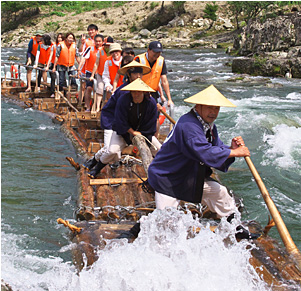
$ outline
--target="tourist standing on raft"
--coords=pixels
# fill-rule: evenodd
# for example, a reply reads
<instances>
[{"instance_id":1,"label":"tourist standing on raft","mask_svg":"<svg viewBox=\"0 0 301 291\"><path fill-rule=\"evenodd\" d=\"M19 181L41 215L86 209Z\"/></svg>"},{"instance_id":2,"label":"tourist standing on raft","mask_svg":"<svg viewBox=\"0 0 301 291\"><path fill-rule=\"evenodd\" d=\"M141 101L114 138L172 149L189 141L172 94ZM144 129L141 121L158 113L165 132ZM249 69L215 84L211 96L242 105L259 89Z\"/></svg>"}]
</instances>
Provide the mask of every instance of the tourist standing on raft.
<instances>
[{"instance_id":1,"label":"tourist standing on raft","mask_svg":"<svg viewBox=\"0 0 301 291\"><path fill-rule=\"evenodd\" d=\"M116 89L106 104L102 109L101 114L101 128L104 129L104 146L95 154L93 158L85 162L83 166L89 170L90 170L99 162L101 155L108 151L110 145L111 139L113 132L113 127L115 112L116 105L119 98L123 95L129 92L124 91L120 90L138 78L142 78L143 75L150 73L150 68L139 63L135 61L133 61L118 70L119 74L126 77L126 82ZM130 57L129 55L124 58Z\"/></svg>"},{"instance_id":2,"label":"tourist standing on raft","mask_svg":"<svg viewBox=\"0 0 301 291\"><path fill-rule=\"evenodd\" d=\"M178 121L166 139L161 148L149 167L148 172L148 181L150 185L155 191L155 196L156 208L161 210L167 207L178 207L180 200L195 203L202 203L206 205L212 213L216 213L216 218L228 217L229 222L234 218L234 214L237 210L234 199L229 194L226 188L210 177L212 173L211 167L221 171L226 172L235 159L235 157L243 157L250 156L249 150L240 136L233 138L230 147L223 144L218 135L217 127L214 123L218 115L221 106L228 107L237 107L227 99L212 85L204 90L183 101L196 104L191 111L182 116ZM236 237L252 239L258 237L258 235L250 233L241 226L238 226Z\"/></svg>"},{"instance_id":3,"label":"tourist standing on raft","mask_svg":"<svg viewBox=\"0 0 301 291\"><path fill-rule=\"evenodd\" d=\"M171 98L169 84L167 77L167 69L165 61L161 54L163 50L162 45L159 41L152 41L149 45L147 52L136 56L135 60L150 67L152 72L148 75L143 77L142 80L157 92L151 94L157 100L159 96L158 92L160 89L159 87L160 81L168 99L168 106L172 106L173 102ZM160 96L163 97L165 96Z\"/></svg>"},{"instance_id":4,"label":"tourist standing on raft","mask_svg":"<svg viewBox=\"0 0 301 291\"><path fill-rule=\"evenodd\" d=\"M95 36L94 41L95 44L87 47L87 48L84 52L78 68L78 75L81 70L82 66L85 65L85 72L86 78L90 78L86 82L86 88L85 95L84 95L86 111L90 112L90 108L91 94L93 89L94 83L94 78L91 78L92 74L99 50L102 48L104 37L99 34ZM98 94L100 98L95 98L97 99L93 101L97 103L97 107L96 112L100 111L100 106L102 95L103 94ZM102 85L102 89L103 91L103 87Z\"/></svg>"},{"instance_id":5,"label":"tourist standing on raft","mask_svg":"<svg viewBox=\"0 0 301 291\"><path fill-rule=\"evenodd\" d=\"M56 55L54 63L53 72L57 71L56 70L56 66L59 74L59 90L63 92L63 87L67 87L66 78L66 71L70 75L75 75L76 69L74 65L76 59L77 62L80 63L80 54L79 54L75 44L75 37L73 33L70 32L66 34L64 41L60 42L56 50ZM71 86L77 87L76 80L72 76L71 81Z\"/></svg>"},{"instance_id":6,"label":"tourist standing on raft","mask_svg":"<svg viewBox=\"0 0 301 291\"><path fill-rule=\"evenodd\" d=\"M121 55L122 49L119 43L111 43L109 51L110 55L107 59L104 66L103 76L102 74L105 90L107 92L112 92L113 87L113 83L117 72L120 67L120 64L122 60L122 56ZM118 82L117 87L119 87L122 83L122 76L121 76Z\"/></svg>"},{"instance_id":7,"label":"tourist standing on raft","mask_svg":"<svg viewBox=\"0 0 301 291\"><path fill-rule=\"evenodd\" d=\"M45 33L39 29L37 32L36 30L35 36L32 37L28 44L27 56L26 60L27 59L26 65L28 66L32 65L33 66L35 62L36 53L37 53L38 46L41 42L42 35ZM27 90L26 88L25 92L31 92L31 78L32 68L26 68L27 72Z\"/></svg>"},{"instance_id":8,"label":"tourist standing on raft","mask_svg":"<svg viewBox=\"0 0 301 291\"><path fill-rule=\"evenodd\" d=\"M50 85L51 96L49 97L54 98L55 96L54 97L55 90L55 86L56 74L52 71L54 66L54 63L56 55L56 50L59 43L65 39L65 37L62 33L58 33L56 39L55 43L51 46L51 50L50 55L47 66L45 69L46 71L50 70L51 86Z\"/></svg>"},{"instance_id":9,"label":"tourist standing on raft","mask_svg":"<svg viewBox=\"0 0 301 291\"><path fill-rule=\"evenodd\" d=\"M41 43L38 46L34 67L35 68L40 67L38 68L44 69L45 67L45 71L43 71L39 70L38 75L38 91L40 92L41 79L43 75L43 81L47 83L47 71L46 71L48 60L49 62L51 52L52 44L50 35L44 34L41 39Z\"/></svg>"},{"instance_id":10,"label":"tourist standing on raft","mask_svg":"<svg viewBox=\"0 0 301 291\"><path fill-rule=\"evenodd\" d=\"M98 27L94 24L90 24L87 28L87 30L89 37L87 40L85 34L82 35L80 40L81 42L79 48L79 53L81 54L85 51L87 47L92 46L95 44L94 39L95 37L98 33ZM85 95L86 83L84 80L80 80L82 87L82 96L84 96ZM80 77L86 77L86 69L85 64L84 64L80 73Z\"/></svg>"},{"instance_id":11,"label":"tourist standing on raft","mask_svg":"<svg viewBox=\"0 0 301 291\"><path fill-rule=\"evenodd\" d=\"M149 92L155 91L147 85L139 78L137 79L121 89L121 91L130 91L120 97L117 102L115 111L113 127L113 133L108 151L101 155L100 160L96 165L92 171L88 174L90 178L95 178L98 173L109 163L118 161L121 157L122 150L128 145L132 143L132 138L137 135L142 135L145 137L159 150L161 145L154 135L156 131L157 108L155 99L150 96Z\"/></svg>"},{"instance_id":12,"label":"tourist standing on raft","mask_svg":"<svg viewBox=\"0 0 301 291\"><path fill-rule=\"evenodd\" d=\"M134 59L135 55L133 48L124 48L122 51L121 56L122 54L122 60L120 65L120 69L121 68L132 61ZM120 77L120 73L119 75L118 71L113 82L113 87L112 91L113 93L116 89L117 88ZM123 79L123 84L125 81L123 77ZM126 62L124 59L126 56ZM130 58L131 56L131 60L129 61L128 61Z\"/></svg>"}]
</instances>

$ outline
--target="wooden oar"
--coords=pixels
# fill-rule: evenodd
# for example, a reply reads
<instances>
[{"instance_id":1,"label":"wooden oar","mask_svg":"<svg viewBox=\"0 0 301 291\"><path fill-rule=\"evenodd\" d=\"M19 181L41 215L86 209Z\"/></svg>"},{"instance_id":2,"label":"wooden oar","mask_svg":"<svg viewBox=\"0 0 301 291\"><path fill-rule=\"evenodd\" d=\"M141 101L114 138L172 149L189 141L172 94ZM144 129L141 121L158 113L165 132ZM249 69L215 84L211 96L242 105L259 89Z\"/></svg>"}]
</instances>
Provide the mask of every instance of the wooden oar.
<instances>
[{"instance_id":1,"label":"wooden oar","mask_svg":"<svg viewBox=\"0 0 301 291\"><path fill-rule=\"evenodd\" d=\"M301 255L299 250L296 246L292 239L288 230L277 208L269 194L260 176L250 158L251 157L245 157L245 160L256 182L264 200L274 221L279 233L282 240L289 254L292 254L296 259L299 268L301 271Z\"/></svg>"},{"instance_id":2,"label":"wooden oar","mask_svg":"<svg viewBox=\"0 0 301 291\"><path fill-rule=\"evenodd\" d=\"M256 182L265 202L272 217L274 221L281 238L289 254L293 255L295 258L299 269L301 270L301 255L299 250L292 239L288 230L277 209L277 208L269 194L262 180L250 158L251 157L245 157L245 160ZM159 110L174 124L176 123L166 112Z\"/></svg>"}]
</instances>

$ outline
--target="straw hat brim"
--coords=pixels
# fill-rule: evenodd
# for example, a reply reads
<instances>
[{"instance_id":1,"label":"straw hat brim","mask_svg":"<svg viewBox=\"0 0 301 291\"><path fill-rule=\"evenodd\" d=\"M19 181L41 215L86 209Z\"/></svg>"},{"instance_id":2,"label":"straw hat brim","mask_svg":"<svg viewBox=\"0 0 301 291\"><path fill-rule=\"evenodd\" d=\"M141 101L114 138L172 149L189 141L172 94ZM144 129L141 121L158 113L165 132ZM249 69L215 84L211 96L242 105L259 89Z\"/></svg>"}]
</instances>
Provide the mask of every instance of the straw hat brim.
<instances>
[{"instance_id":1,"label":"straw hat brim","mask_svg":"<svg viewBox=\"0 0 301 291\"><path fill-rule=\"evenodd\" d=\"M145 83L139 78L137 78L137 79L121 89L119 90L124 91L134 91L151 92L157 92L154 90Z\"/></svg>"},{"instance_id":2,"label":"straw hat brim","mask_svg":"<svg viewBox=\"0 0 301 291\"><path fill-rule=\"evenodd\" d=\"M120 45L121 44L115 43L114 43L110 44L110 46L109 53L117 51L122 51L122 49Z\"/></svg>"},{"instance_id":3,"label":"straw hat brim","mask_svg":"<svg viewBox=\"0 0 301 291\"><path fill-rule=\"evenodd\" d=\"M202 91L190 97L185 99L184 101L189 103L205 105L211 106L228 107L236 107L236 105L235 105L231 102L224 96L212 85L211 85Z\"/></svg>"},{"instance_id":4,"label":"straw hat brim","mask_svg":"<svg viewBox=\"0 0 301 291\"><path fill-rule=\"evenodd\" d=\"M138 62L134 60L132 62L119 69L118 72L121 75L125 75L127 73L128 69L133 68L134 68L138 67L143 69L143 73L141 74L145 75L151 72L151 68Z\"/></svg>"}]
</instances>

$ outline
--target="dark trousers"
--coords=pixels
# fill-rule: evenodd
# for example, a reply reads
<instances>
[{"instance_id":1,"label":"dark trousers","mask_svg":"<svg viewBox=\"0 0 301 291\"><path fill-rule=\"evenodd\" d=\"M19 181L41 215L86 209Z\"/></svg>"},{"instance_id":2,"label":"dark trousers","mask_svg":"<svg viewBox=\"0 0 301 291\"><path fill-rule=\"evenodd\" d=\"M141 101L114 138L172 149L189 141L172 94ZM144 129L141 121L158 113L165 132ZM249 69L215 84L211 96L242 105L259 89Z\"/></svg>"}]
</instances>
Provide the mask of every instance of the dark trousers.
<instances>
[{"instance_id":1,"label":"dark trousers","mask_svg":"<svg viewBox=\"0 0 301 291\"><path fill-rule=\"evenodd\" d=\"M53 94L55 93L55 89L56 73L54 72L52 72L52 70L54 66L54 65L52 62L49 67L49 72L51 80L51 85L50 89L52 95Z\"/></svg>"},{"instance_id":2,"label":"dark trousers","mask_svg":"<svg viewBox=\"0 0 301 291\"><path fill-rule=\"evenodd\" d=\"M67 87L66 76L66 71L59 71L59 90L62 91L63 91L63 87ZM70 78L71 83L71 87L72 86L78 87L77 86L75 78ZM75 71L67 71L68 75L75 75Z\"/></svg>"}]
</instances>

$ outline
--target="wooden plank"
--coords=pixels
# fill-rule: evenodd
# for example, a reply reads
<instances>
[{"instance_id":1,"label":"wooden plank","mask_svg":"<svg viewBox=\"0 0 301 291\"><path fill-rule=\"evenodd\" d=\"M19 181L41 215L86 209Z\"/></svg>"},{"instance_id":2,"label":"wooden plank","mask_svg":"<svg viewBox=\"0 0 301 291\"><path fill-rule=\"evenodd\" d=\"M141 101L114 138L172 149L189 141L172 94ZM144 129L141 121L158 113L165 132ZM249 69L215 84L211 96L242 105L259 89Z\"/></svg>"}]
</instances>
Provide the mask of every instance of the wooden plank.
<instances>
[{"instance_id":1,"label":"wooden plank","mask_svg":"<svg viewBox=\"0 0 301 291\"><path fill-rule=\"evenodd\" d=\"M118 184L122 184L127 183L125 184L134 183L140 183L142 182L141 179L138 178L109 178L105 179L91 179L90 181L90 185L101 185ZM145 180L148 178L143 177L142 179Z\"/></svg>"},{"instance_id":2,"label":"wooden plank","mask_svg":"<svg viewBox=\"0 0 301 291\"><path fill-rule=\"evenodd\" d=\"M94 130L88 129L87 129L84 136L85 139L97 139L95 138L99 139L103 137L103 130L99 130L93 129Z\"/></svg>"},{"instance_id":3,"label":"wooden plank","mask_svg":"<svg viewBox=\"0 0 301 291\"><path fill-rule=\"evenodd\" d=\"M99 149L100 151L100 147L101 148L99 143L94 142L90 142L89 146L88 147L88 152L90 153L94 153L98 152Z\"/></svg>"},{"instance_id":4,"label":"wooden plank","mask_svg":"<svg viewBox=\"0 0 301 291\"><path fill-rule=\"evenodd\" d=\"M96 118L92 118L91 116L91 112L72 112L70 117L72 118L76 118L80 120L81 121L91 121L89 120L93 121L97 120L97 122L100 118L100 112L97 113Z\"/></svg>"}]
</instances>

